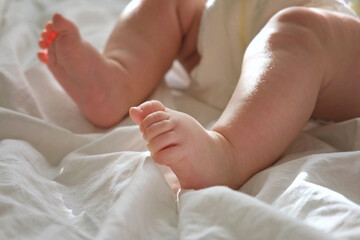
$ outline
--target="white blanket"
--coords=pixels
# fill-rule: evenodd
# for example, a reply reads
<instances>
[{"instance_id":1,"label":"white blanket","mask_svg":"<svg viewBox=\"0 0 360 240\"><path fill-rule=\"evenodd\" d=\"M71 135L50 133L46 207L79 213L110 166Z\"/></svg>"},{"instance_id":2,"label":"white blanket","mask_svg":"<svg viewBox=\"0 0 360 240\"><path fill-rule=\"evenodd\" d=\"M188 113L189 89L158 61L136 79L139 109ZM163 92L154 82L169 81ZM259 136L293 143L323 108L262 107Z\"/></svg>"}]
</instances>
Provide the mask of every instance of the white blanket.
<instances>
[{"instance_id":1,"label":"white blanket","mask_svg":"<svg viewBox=\"0 0 360 240\"><path fill-rule=\"evenodd\" d=\"M165 182L157 166L149 156L139 131L128 118L116 127L106 130L96 128L85 120L73 102L64 92L45 66L36 60L37 40L43 26L55 12L60 12L78 24L84 37L101 50L125 2L116 0L80 0L76 1L36 0L0 0L0 239L249 239L360 239L360 119L334 124L316 125L300 134L277 164L252 177L238 192L221 186L197 191L184 191L177 199ZM191 114L207 127L220 115L219 111L162 84L152 97L161 100L168 106ZM167 76L167 80L179 87L176 80L188 77L176 66Z\"/></svg>"}]
</instances>

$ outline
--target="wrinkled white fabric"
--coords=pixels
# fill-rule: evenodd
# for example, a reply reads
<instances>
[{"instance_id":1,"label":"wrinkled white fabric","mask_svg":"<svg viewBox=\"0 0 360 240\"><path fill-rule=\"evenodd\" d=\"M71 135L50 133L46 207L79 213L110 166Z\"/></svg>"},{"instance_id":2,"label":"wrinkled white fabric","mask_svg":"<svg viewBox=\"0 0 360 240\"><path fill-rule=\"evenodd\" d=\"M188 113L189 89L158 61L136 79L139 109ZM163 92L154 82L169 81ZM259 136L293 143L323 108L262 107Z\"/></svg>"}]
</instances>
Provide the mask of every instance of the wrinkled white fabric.
<instances>
[{"instance_id":1,"label":"wrinkled white fabric","mask_svg":"<svg viewBox=\"0 0 360 240\"><path fill-rule=\"evenodd\" d=\"M0 2L0 224L0 239L323 239L360 239L360 159L360 120L356 119L336 124L323 125L316 124L309 130L304 131L289 148L282 159L273 166L255 175L238 192L221 186L197 191L183 191L178 202L149 155L138 128L127 118L120 124L108 130L98 129L87 122L72 101L64 92L45 66L36 59L37 39L44 25L54 12L60 12L80 25L82 35L98 48L102 49L119 13L126 2L115 0L97 1L93 0L65 1L46 0L18 1L7 0ZM206 127L216 120L221 112L212 106L169 88L162 84L152 97L161 100L169 107L190 113ZM167 76L168 80L176 85L176 81L187 76L176 67Z\"/></svg>"}]
</instances>

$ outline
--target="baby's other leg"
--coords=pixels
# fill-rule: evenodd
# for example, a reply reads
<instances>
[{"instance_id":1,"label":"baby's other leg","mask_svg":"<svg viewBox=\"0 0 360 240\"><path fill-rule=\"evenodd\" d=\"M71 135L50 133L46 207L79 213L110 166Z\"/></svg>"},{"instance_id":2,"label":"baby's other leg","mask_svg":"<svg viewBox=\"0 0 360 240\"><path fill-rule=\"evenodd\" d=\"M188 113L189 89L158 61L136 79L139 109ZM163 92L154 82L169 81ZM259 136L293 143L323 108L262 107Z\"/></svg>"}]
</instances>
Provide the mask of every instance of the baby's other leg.
<instances>
[{"instance_id":1,"label":"baby's other leg","mask_svg":"<svg viewBox=\"0 0 360 240\"><path fill-rule=\"evenodd\" d=\"M114 125L127 115L129 108L142 102L154 89L162 79L164 74L170 67L174 59L178 56L185 66L191 68L193 64L191 56L196 56L196 37L200 18L204 4L204 0L134 0L129 4L120 17L107 43L104 54L100 53L88 43L82 39L75 24L58 14L54 14L53 21L46 26L39 42L40 47L45 50L38 53L39 59L47 65L62 86L78 105L88 119L97 126L108 127Z\"/></svg>"},{"instance_id":2,"label":"baby's other leg","mask_svg":"<svg viewBox=\"0 0 360 240\"><path fill-rule=\"evenodd\" d=\"M333 29L335 24L340 29L345 27L338 22L334 22L322 11L313 9L294 7L282 11L274 16L250 44L244 57L242 72L238 85L226 109L212 130L221 133L233 146L236 153L238 165L236 167L241 175L240 184L253 175L274 163L298 134L315 111L322 112L322 108L319 104L319 97L325 106L327 102L323 93L328 91L332 84L335 76L333 73L336 66L330 62L337 58L336 51L340 52L339 46L344 47L349 46L332 44L332 39L342 36L334 33ZM359 100L359 81L351 87L357 87L357 94L352 94L353 100ZM340 61L350 63L352 58L346 59L342 57ZM341 95L347 95L343 88L338 99L345 98ZM341 116L335 111L332 115L330 110L327 116ZM355 33L348 30L347 35L352 35ZM359 109L356 114L359 116ZM346 72L350 68L345 68Z\"/></svg>"},{"instance_id":3,"label":"baby's other leg","mask_svg":"<svg viewBox=\"0 0 360 240\"><path fill-rule=\"evenodd\" d=\"M115 123L115 119L120 118L123 112L126 102L123 98L126 97L122 92L127 88L125 79L126 79L124 67L99 53L92 45L82 39L76 25L59 14L55 14L51 22L48 23L42 33L39 43L40 47L45 50L38 52L38 57L42 62L46 64L57 80L68 94L76 103L83 112L86 117L93 123L101 127L106 127ZM114 108L114 101L118 101L119 108Z\"/></svg>"}]
</instances>

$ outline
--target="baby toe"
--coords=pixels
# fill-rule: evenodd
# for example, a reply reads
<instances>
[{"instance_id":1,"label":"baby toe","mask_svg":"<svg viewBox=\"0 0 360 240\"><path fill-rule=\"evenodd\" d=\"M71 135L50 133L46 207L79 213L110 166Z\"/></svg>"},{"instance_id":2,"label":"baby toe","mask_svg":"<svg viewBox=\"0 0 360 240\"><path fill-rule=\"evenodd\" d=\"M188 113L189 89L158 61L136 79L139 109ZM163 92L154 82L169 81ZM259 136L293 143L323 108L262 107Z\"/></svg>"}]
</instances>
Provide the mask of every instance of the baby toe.
<instances>
[{"instance_id":1,"label":"baby toe","mask_svg":"<svg viewBox=\"0 0 360 240\"><path fill-rule=\"evenodd\" d=\"M174 129L175 128L175 124L170 120L162 120L164 121L160 121L153 124L144 130L144 139L149 142L150 141L156 137L160 135L170 131Z\"/></svg>"},{"instance_id":2,"label":"baby toe","mask_svg":"<svg viewBox=\"0 0 360 240\"><path fill-rule=\"evenodd\" d=\"M146 116L154 112L161 111L165 111L165 107L160 101L154 100L150 100L152 101L147 101L143 103L139 106L142 110L143 114Z\"/></svg>"},{"instance_id":3,"label":"baby toe","mask_svg":"<svg viewBox=\"0 0 360 240\"><path fill-rule=\"evenodd\" d=\"M48 22L45 26L45 30L49 33L56 33L56 31L55 30L52 22Z\"/></svg>"},{"instance_id":4,"label":"baby toe","mask_svg":"<svg viewBox=\"0 0 360 240\"><path fill-rule=\"evenodd\" d=\"M48 56L47 52L41 52L43 51L37 53L38 58L41 62L46 63L48 62Z\"/></svg>"},{"instance_id":5,"label":"baby toe","mask_svg":"<svg viewBox=\"0 0 360 240\"><path fill-rule=\"evenodd\" d=\"M48 49L51 43L51 41L45 40L40 40L38 43L39 47L43 49Z\"/></svg>"},{"instance_id":6,"label":"baby toe","mask_svg":"<svg viewBox=\"0 0 360 240\"><path fill-rule=\"evenodd\" d=\"M46 41L50 39L50 33L48 31L44 30L41 34L41 39Z\"/></svg>"},{"instance_id":7,"label":"baby toe","mask_svg":"<svg viewBox=\"0 0 360 240\"><path fill-rule=\"evenodd\" d=\"M167 112L162 111L158 111L150 114L145 117L142 122L141 125L142 128L145 129L149 127L155 123L162 121L167 120L171 117L170 116Z\"/></svg>"},{"instance_id":8,"label":"baby toe","mask_svg":"<svg viewBox=\"0 0 360 240\"><path fill-rule=\"evenodd\" d=\"M150 114L159 111L164 111L165 109L165 107L158 101L153 100L151 101L147 101L136 107L131 108L129 111L130 116L134 122L138 125L140 125L145 118Z\"/></svg>"},{"instance_id":9,"label":"baby toe","mask_svg":"<svg viewBox=\"0 0 360 240\"><path fill-rule=\"evenodd\" d=\"M160 151L151 155L154 161L159 164L168 166L169 167L172 169L175 169L178 164L181 160L185 158L185 155L186 153L182 147L178 145L173 145L175 146L171 146Z\"/></svg>"},{"instance_id":10,"label":"baby toe","mask_svg":"<svg viewBox=\"0 0 360 240\"><path fill-rule=\"evenodd\" d=\"M178 143L178 138L177 134L173 131L169 131L156 137L151 140L147 146L147 147L152 154L155 154L162 150L172 146L176 146Z\"/></svg>"},{"instance_id":11,"label":"baby toe","mask_svg":"<svg viewBox=\"0 0 360 240\"><path fill-rule=\"evenodd\" d=\"M57 34L53 32L49 32L45 30L41 33L41 36L42 40L49 41L51 42L53 40L57 37Z\"/></svg>"}]
</instances>

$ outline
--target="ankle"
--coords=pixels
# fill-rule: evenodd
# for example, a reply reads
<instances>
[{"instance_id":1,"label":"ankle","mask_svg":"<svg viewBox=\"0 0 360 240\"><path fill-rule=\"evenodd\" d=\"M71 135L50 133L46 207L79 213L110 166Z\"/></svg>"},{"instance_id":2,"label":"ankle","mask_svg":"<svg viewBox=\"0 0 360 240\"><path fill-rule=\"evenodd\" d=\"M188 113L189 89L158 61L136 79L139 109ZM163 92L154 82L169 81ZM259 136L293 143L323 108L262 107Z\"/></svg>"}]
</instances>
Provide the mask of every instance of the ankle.
<instances>
[{"instance_id":1,"label":"ankle","mask_svg":"<svg viewBox=\"0 0 360 240\"><path fill-rule=\"evenodd\" d=\"M106 128L114 126L122 120L128 113L128 109L132 106L131 91L131 86L125 69L117 62L104 56L103 60L100 64L105 64L99 69L107 69L108 73L109 73L106 78L102 79L102 86L96 86L89 92L87 97L84 97L84 101L79 105L88 120L93 124L99 127Z\"/></svg>"},{"instance_id":2,"label":"ankle","mask_svg":"<svg viewBox=\"0 0 360 240\"><path fill-rule=\"evenodd\" d=\"M82 106L81 108L84 114L88 121L89 121L96 126L102 128L108 128L113 126L119 123L127 114L127 110L128 108L121 107L122 104L118 104L117 106L108 101L101 104L99 101L97 104L92 104L90 103L86 106Z\"/></svg>"},{"instance_id":3,"label":"ankle","mask_svg":"<svg viewBox=\"0 0 360 240\"><path fill-rule=\"evenodd\" d=\"M246 167L243 163L243 159L236 149L233 143L224 134L216 130L212 130L208 132L210 132L217 140L220 144L221 148L222 164L223 166L230 170L227 172L231 174L228 175L228 184L227 184L230 188L237 189L243 184L245 183L248 178L248 174L246 172Z\"/></svg>"}]
</instances>

